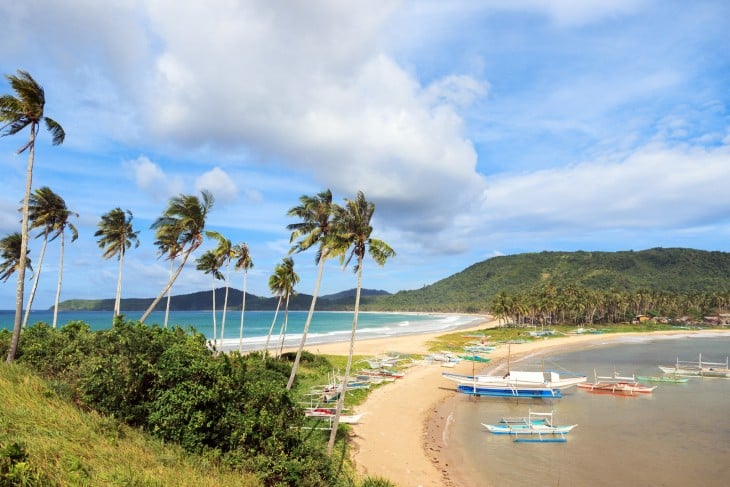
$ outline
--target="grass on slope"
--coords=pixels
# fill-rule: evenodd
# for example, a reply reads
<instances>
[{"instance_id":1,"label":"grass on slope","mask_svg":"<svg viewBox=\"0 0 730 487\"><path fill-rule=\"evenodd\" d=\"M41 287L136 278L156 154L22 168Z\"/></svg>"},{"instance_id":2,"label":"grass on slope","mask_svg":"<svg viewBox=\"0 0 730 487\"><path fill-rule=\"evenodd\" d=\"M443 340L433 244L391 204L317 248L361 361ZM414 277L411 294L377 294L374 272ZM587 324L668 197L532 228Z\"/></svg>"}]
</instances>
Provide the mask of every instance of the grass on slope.
<instances>
[{"instance_id":1,"label":"grass on slope","mask_svg":"<svg viewBox=\"0 0 730 487\"><path fill-rule=\"evenodd\" d=\"M88 413L59 398L47 384L20 366L1 364L0 370L0 451L6 451L15 444L21 445L27 455L24 464L16 465L15 475L25 475L26 482L21 485L75 485L214 486L257 486L262 485L254 475L222 471L199 457L195 457L172 445L166 445L138 431L120 424L112 418L106 418L92 412ZM0 458L0 464L7 466L7 458ZM0 485L9 479L3 479L0 471ZM26 474L17 472L24 469Z\"/></svg>"}]
</instances>

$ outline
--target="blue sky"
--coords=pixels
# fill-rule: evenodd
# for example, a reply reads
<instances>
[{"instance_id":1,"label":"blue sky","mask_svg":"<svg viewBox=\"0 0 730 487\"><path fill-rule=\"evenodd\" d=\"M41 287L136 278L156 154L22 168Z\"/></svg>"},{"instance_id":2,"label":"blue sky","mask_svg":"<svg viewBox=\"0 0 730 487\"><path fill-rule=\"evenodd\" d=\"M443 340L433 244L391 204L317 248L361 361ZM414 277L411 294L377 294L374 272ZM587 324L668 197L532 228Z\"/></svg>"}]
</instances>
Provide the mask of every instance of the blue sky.
<instances>
[{"instance_id":1,"label":"blue sky","mask_svg":"<svg viewBox=\"0 0 730 487\"><path fill-rule=\"evenodd\" d=\"M0 73L28 70L46 89L46 114L65 126L65 144L51 148L48 133L40 133L33 187L50 186L78 213L79 240L67 245L62 299L114 297L117 262L103 260L93 235L101 215L117 206L132 211L142 244L125 258L123 297L155 297L167 281L169 264L158 257L149 228L173 195L211 190L217 200L207 225L235 242L248 242L254 261L248 291L268 297L268 277L290 248L286 213L301 197L330 187L338 203L362 190L376 205L374 236L388 242L398 253L384 268L367 261L363 286L390 291L421 288L492 256L549 250L638 250L655 247L683 247L727 251L730 247L730 122L730 5L727 1L605 0L363 1L158 1L31 0L0 3L4 42L0 43ZM0 138L0 235L18 231L27 155L15 155L26 134ZM36 304L41 308L53 304L58 266L58 244L52 243L46 255ZM330 262L320 290L325 294L355 287L354 274ZM210 289L210 278L190 265L173 287L176 294ZM302 293L314 291L314 252L294 256ZM0 283L0 309L14 308L15 282ZM31 258L39 257L40 239L32 241ZM234 274L232 284L241 289L243 277ZM3 79L0 93L11 93Z\"/></svg>"}]
</instances>

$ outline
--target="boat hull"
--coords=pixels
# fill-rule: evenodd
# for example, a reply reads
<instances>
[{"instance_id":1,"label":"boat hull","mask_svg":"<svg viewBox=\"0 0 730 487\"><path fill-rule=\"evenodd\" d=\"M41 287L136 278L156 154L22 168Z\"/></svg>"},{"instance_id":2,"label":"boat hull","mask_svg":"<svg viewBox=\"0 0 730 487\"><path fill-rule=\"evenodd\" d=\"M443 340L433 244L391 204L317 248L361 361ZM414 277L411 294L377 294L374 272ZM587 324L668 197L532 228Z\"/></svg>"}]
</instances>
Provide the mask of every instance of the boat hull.
<instances>
[{"instance_id":1,"label":"boat hull","mask_svg":"<svg viewBox=\"0 0 730 487\"><path fill-rule=\"evenodd\" d=\"M491 387L476 385L458 384L457 391L463 394L478 396L495 397L513 397L536 398L562 398L561 390L557 389L530 387L525 388L513 387Z\"/></svg>"}]
</instances>

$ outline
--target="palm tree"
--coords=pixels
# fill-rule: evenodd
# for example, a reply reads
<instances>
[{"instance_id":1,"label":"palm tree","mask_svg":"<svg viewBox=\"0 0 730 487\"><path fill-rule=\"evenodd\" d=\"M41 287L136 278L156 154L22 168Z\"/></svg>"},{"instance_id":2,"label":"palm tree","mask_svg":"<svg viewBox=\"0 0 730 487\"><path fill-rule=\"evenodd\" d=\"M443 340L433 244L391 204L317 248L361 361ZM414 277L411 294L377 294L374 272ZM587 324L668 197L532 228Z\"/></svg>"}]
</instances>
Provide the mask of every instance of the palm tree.
<instances>
[{"instance_id":1,"label":"palm tree","mask_svg":"<svg viewBox=\"0 0 730 487\"><path fill-rule=\"evenodd\" d=\"M213 251L216 257L219 261L219 268L225 265L226 269L225 280L225 289L223 309L221 323L221 333L220 331L221 346L223 345L228 299L230 284L230 264L233 257L233 247L231 241L219 233L214 231L210 231L205 234L210 238L214 238L218 241L218 245Z\"/></svg>"},{"instance_id":2,"label":"palm tree","mask_svg":"<svg viewBox=\"0 0 730 487\"><path fill-rule=\"evenodd\" d=\"M362 280L362 271L364 258L367 252L375 262L382 266L388 258L395 256L394 250L385 242L371 237L372 230L371 221L375 208L374 203L366 201L363 193L359 191L355 200L345 200L345 206L337 208L334 215L334 224L336 229L333 235L338 243L336 247L341 255L343 266L347 266L353 257L357 257L354 269L357 275L357 282L353 321L348 358L344 376L342 381L343 391L339 397L328 445L328 455L332 455L341 412L343 407L346 388L349 378L354 351L355 337L357 327Z\"/></svg>"},{"instance_id":3,"label":"palm tree","mask_svg":"<svg viewBox=\"0 0 730 487\"><path fill-rule=\"evenodd\" d=\"M216 306L216 289L215 282L224 278L220 270L220 260L214 250L208 250L197 259L197 264L196 269L201 270L206 274L211 274L212 282L212 301L213 323L213 348L216 349L217 345L217 329Z\"/></svg>"},{"instance_id":4,"label":"palm tree","mask_svg":"<svg viewBox=\"0 0 730 487\"><path fill-rule=\"evenodd\" d=\"M318 274L308 314L305 323L301 339L287 385L288 391L292 388L308 333L315 307L321 282L325 260L331 255L331 247L328 243L332 228L331 217L336 206L332 202L332 192L328 189L313 196L304 195L300 197L300 205L294 207L289 210L288 216L299 217L301 221L287 226L291 233L290 242L298 241L290 252L302 252L319 243L319 247L315 260L318 265Z\"/></svg>"},{"instance_id":5,"label":"palm tree","mask_svg":"<svg viewBox=\"0 0 730 487\"><path fill-rule=\"evenodd\" d=\"M171 275L167 283L139 320L143 323L162 298L169 290L181 272L191 253L203 243L203 236L207 215L214 203L213 195L207 190L201 191L202 201L193 195L181 195L171 198L163 215L152 224L151 228L156 230L157 235L176 235L176 240L182 254L182 260L175 273Z\"/></svg>"},{"instance_id":6,"label":"palm tree","mask_svg":"<svg viewBox=\"0 0 730 487\"><path fill-rule=\"evenodd\" d=\"M154 243L158 248L158 255L162 256L166 255L170 263L170 269L169 274L171 278L174 271L174 263L177 257L181 253L182 248L178 241L179 233L174 227L165 226L158 229ZM167 328L168 322L171 297L171 289L168 289L166 303L164 323L164 328Z\"/></svg>"},{"instance_id":7,"label":"palm tree","mask_svg":"<svg viewBox=\"0 0 730 487\"><path fill-rule=\"evenodd\" d=\"M277 358L282 354L288 323L288 311L290 298L298 293L293 288L299 283L300 278L294 270L293 265L294 264L292 259L288 259L285 263L283 270L283 274L281 278L281 283L283 295L285 299L285 309L284 318L280 332L279 349L278 347Z\"/></svg>"},{"instance_id":8,"label":"palm tree","mask_svg":"<svg viewBox=\"0 0 730 487\"><path fill-rule=\"evenodd\" d=\"M275 267L274 272L269 279L269 287L273 294L278 297L276 311L266 339L263 356L264 360L267 358L269 343L282 301L287 295L287 291L290 287L291 274L295 274L293 270L294 263L292 258L287 257L279 264Z\"/></svg>"},{"instance_id":9,"label":"palm tree","mask_svg":"<svg viewBox=\"0 0 730 487\"><path fill-rule=\"evenodd\" d=\"M30 230L37 229L41 229L36 238L43 236L43 241L37 267L28 301L23 319L22 328L26 328L32 306L39 281L42 266L48 241L53 240L59 236L59 232L57 227L58 217L68 211L66 207L65 201L48 187L42 187L34 191L31 195L29 202L29 220Z\"/></svg>"},{"instance_id":10,"label":"palm tree","mask_svg":"<svg viewBox=\"0 0 730 487\"><path fill-rule=\"evenodd\" d=\"M123 265L124 256L130 247L135 243L135 248L139 247L140 243L138 236L140 232L134 230L132 225L133 215L130 210L123 211L121 208L117 207L102 215L94 236L99 238L97 242L99 247L104 251L101 257L108 259L117 256L119 265L118 268L118 278L114 309L114 317L118 316L120 311Z\"/></svg>"},{"instance_id":11,"label":"palm tree","mask_svg":"<svg viewBox=\"0 0 730 487\"><path fill-rule=\"evenodd\" d=\"M71 232L71 242L77 241L78 236L78 232L75 226L68 220L72 215L78 218L79 214L64 208L58 215L58 219L56 224L57 230L60 235L59 269L54 307L53 326L54 330L57 326L58 314L58 310L62 285L63 270L65 247L65 234L67 227Z\"/></svg>"},{"instance_id":12,"label":"palm tree","mask_svg":"<svg viewBox=\"0 0 730 487\"><path fill-rule=\"evenodd\" d=\"M21 321L23 309L24 287L29 228L29 203L31 191L36 138L41 122L45 123L47 130L52 134L52 145L59 145L64 141L65 133L60 124L48 117L44 116L45 96L43 89L27 71L18 70L16 75L5 75L17 96L9 95L0 95L0 136L14 135L26 128L30 128L29 141L18 149L18 154L28 150L29 155L26 172L26 183L22 209L20 254L18 260L18 280L16 292L16 307L13 331L6 361L11 362L15 359L21 328Z\"/></svg>"},{"instance_id":13,"label":"palm tree","mask_svg":"<svg viewBox=\"0 0 730 487\"><path fill-rule=\"evenodd\" d=\"M22 238L20 232L16 232L7 236L0 240L0 257L2 257L0 264L0 280L6 282L17 269L20 261L21 247ZM32 268L30 259L26 257L26 266L32 273ZM31 251L27 250L26 255Z\"/></svg>"},{"instance_id":14,"label":"palm tree","mask_svg":"<svg viewBox=\"0 0 730 487\"><path fill-rule=\"evenodd\" d=\"M233 258L235 259L234 270L243 269L243 288L241 313L239 339L239 353L243 353L243 340L244 318L246 301L247 279L247 271L253 267L253 262L249 252L248 244L244 243L240 243L233 247Z\"/></svg>"}]
</instances>

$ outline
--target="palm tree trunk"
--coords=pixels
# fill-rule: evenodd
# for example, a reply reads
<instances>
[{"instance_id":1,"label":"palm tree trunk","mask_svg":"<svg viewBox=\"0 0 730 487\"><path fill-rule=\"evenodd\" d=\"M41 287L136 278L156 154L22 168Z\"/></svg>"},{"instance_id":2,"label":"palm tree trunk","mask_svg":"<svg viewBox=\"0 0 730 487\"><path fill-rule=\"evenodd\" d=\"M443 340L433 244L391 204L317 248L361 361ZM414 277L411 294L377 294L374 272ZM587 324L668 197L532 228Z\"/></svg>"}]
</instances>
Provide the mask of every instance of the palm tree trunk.
<instances>
[{"instance_id":1,"label":"palm tree trunk","mask_svg":"<svg viewBox=\"0 0 730 487\"><path fill-rule=\"evenodd\" d=\"M217 328L216 305L216 295L215 282L216 280L214 275L212 278L212 291L213 325L213 346L214 350L217 350Z\"/></svg>"},{"instance_id":2,"label":"palm tree trunk","mask_svg":"<svg viewBox=\"0 0 730 487\"><path fill-rule=\"evenodd\" d=\"M47 245L48 237L48 232L45 232L42 246L41 251L39 257L39 262L37 267L31 292L29 298L22 324L22 329L26 329L29 318L29 315L31 310L38 284L42 265Z\"/></svg>"},{"instance_id":3,"label":"palm tree trunk","mask_svg":"<svg viewBox=\"0 0 730 487\"><path fill-rule=\"evenodd\" d=\"M181 272L187 260L194 249L191 247L185 254L183 259L181 263L178 267L174 274L170 277L166 285L144 313L139 321L143 323L151 313L162 298L170 289L177 278Z\"/></svg>"},{"instance_id":4,"label":"palm tree trunk","mask_svg":"<svg viewBox=\"0 0 730 487\"><path fill-rule=\"evenodd\" d=\"M247 273L244 268L243 294L242 301L241 317L240 322L239 345L239 353L243 353L243 340L244 320L246 297L247 277Z\"/></svg>"},{"instance_id":5,"label":"palm tree trunk","mask_svg":"<svg viewBox=\"0 0 730 487\"><path fill-rule=\"evenodd\" d=\"M342 384L342 392L339 396L335 415L333 421L327 451L328 456L331 456L333 451L340 418L344 403L351 368L352 360L354 353L355 337L357 328L362 278L363 256L358 256L358 272L356 294L353 320L348 357L345 373Z\"/></svg>"},{"instance_id":6,"label":"palm tree trunk","mask_svg":"<svg viewBox=\"0 0 730 487\"><path fill-rule=\"evenodd\" d=\"M280 342L278 351L277 358L281 356L283 349L284 342L288 324L288 309L290 296L287 295L285 306L285 311L284 318L280 335Z\"/></svg>"},{"instance_id":7,"label":"palm tree trunk","mask_svg":"<svg viewBox=\"0 0 730 487\"><path fill-rule=\"evenodd\" d=\"M65 232L61 232L60 252L59 265L59 270L57 286L54 309L53 324L53 328L56 329L57 327L58 309L62 284L63 264L64 260L65 242Z\"/></svg>"},{"instance_id":8,"label":"palm tree trunk","mask_svg":"<svg viewBox=\"0 0 730 487\"><path fill-rule=\"evenodd\" d=\"M171 289L169 289L167 293L166 305L164 323L165 330L168 326L169 313L170 309L171 293ZM170 261L171 262L170 269L170 276L172 276L174 267L174 259L171 258Z\"/></svg>"},{"instance_id":9,"label":"palm tree trunk","mask_svg":"<svg viewBox=\"0 0 730 487\"><path fill-rule=\"evenodd\" d=\"M279 298L274 317L270 328L267 337L263 354L263 358L265 362L266 358L266 357L268 353L268 347L271 335L275 324L282 299L283 296L279 296Z\"/></svg>"},{"instance_id":10,"label":"palm tree trunk","mask_svg":"<svg viewBox=\"0 0 730 487\"><path fill-rule=\"evenodd\" d=\"M299 346L286 388L288 391L292 388L294 380L298 370L298 368L310 325L312 320L323 274L324 263L328 253L327 249L323 249L319 264L318 274L313 295L308 314L304 327L301 340Z\"/></svg>"},{"instance_id":11,"label":"palm tree trunk","mask_svg":"<svg viewBox=\"0 0 730 487\"><path fill-rule=\"evenodd\" d=\"M225 325L227 309L229 291L230 261L227 265L225 290L222 316L220 337L221 341L221 349L223 346Z\"/></svg>"},{"instance_id":12,"label":"palm tree trunk","mask_svg":"<svg viewBox=\"0 0 730 487\"><path fill-rule=\"evenodd\" d=\"M114 317L118 316L120 313L121 291L122 285L123 261L124 251L122 250L119 254L119 259L118 280L116 292L115 304L114 309Z\"/></svg>"},{"instance_id":13,"label":"palm tree trunk","mask_svg":"<svg viewBox=\"0 0 730 487\"><path fill-rule=\"evenodd\" d=\"M17 270L18 278L16 292L16 307L15 312L14 325L6 361L9 363L14 361L17 350L21 329L21 323L23 308L25 272L27 259L29 208L29 202L32 184L32 177L34 158L34 144L37 127L37 123L32 123L30 129L29 146L29 156L26 173L26 183L22 209L21 232L21 247Z\"/></svg>"}]
</instances>

